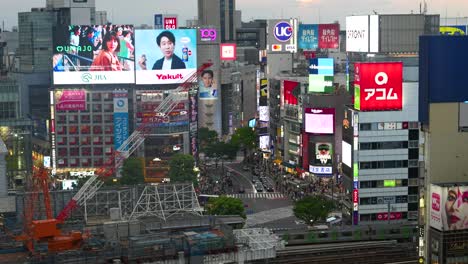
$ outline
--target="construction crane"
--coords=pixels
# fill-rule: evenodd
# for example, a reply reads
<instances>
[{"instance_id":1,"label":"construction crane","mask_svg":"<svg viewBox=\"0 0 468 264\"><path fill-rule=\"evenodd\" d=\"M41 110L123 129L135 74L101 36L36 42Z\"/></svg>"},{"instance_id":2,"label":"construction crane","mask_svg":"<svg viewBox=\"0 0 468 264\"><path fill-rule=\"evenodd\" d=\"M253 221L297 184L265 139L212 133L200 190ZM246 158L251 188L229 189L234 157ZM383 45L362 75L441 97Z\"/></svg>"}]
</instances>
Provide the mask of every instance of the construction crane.
<instances>
[{"instance_id":1,"label":"construction crane","mask_svg":"<svg viewBox=\"0 0 468 264\"><path fill-rule=\"evenodd\" d=\"M32 203L25 206L25 222L24 233L16 238L19 240L24 241L30 252L34 252L34 241L46 242L48 246L48 251L55 252L79 248L88 235L77 231L73 231L68 234L63 234L57 225L63 223L69 216L73 209L84 204L87 199L92 198L103 184L105 179L114 175L119 170L123 163L134 151L140 147L149 131L150 127L150 123L142 123L122 144L104 164L107 165L98 169L94 176L90 177L55 218L53 218L49 195L48 182L48 171L43 168L36 169L33 175L33 179L40 182L44 198L47 219L41 220L32 220L33 216ZM194 73L190 75L175 89L167 96L155 110L157 116L162 120L176 107L180 100L179 93L189 91L193 84L197 82L197 76L204 70L212 65L211 61L201 65Z\"/></svg>"}]
</instances>

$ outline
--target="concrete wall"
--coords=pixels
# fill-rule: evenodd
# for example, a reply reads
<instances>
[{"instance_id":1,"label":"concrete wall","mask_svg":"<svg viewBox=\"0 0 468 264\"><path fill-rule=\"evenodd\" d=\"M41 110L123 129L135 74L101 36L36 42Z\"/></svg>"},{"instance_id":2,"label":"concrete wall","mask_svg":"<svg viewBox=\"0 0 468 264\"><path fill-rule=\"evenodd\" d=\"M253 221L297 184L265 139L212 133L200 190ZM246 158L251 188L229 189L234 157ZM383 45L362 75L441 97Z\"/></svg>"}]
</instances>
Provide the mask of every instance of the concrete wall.
<instances>
[{"instance_id":1,"label":"concrete wall","mask_svg":"<svg viewBox=\"0 0 468 264\"><path fill-rule=\"evenodd\" d=\"M458 132L458 103L432 103L429 107L430 116L429 120L429 142L426 142L429 152L429 157L426 157L428 173L431 183L450 182L465 182L468 178L468 132Z\"/></svg>"}]
</instances>

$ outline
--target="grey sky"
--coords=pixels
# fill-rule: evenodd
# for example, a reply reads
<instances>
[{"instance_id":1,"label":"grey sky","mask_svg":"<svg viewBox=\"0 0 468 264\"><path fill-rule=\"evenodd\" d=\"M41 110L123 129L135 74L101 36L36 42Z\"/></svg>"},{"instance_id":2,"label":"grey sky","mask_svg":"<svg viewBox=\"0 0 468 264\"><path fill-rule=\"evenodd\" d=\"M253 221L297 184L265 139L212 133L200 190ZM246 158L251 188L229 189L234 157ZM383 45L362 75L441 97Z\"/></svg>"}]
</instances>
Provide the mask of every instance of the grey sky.
<instances>
[{"instance_id":1,"label":"grey sky","mask_svg":"<svg viewBox=\"0 0 468 264\"><path fill-rule=\"evenodd\" d=\"M419 3L423 0L355 0L351 1L345 0L236 0L237 9L242 11L242 21L248 21L255 18L299 17L302 22L311 23L326 23L338 20L343 25L346 15L372 14L374 10L381 14L387 14L419 12ZM197 16L197 0L95 0L97 9L108 11L108 19L115 23L137 24L153 24L153 14L158 13L179 14L180 25L185 25L185 20L190 19ZM5 28L8 29L17 24L17 12L29 11L32 7L45 7L45 0L0 0L0 21L5 22ZM427 0L429 13L439 13L443 17L453 17L457 16L468 17L468 0Z\"/></svg>"}]
</instances>

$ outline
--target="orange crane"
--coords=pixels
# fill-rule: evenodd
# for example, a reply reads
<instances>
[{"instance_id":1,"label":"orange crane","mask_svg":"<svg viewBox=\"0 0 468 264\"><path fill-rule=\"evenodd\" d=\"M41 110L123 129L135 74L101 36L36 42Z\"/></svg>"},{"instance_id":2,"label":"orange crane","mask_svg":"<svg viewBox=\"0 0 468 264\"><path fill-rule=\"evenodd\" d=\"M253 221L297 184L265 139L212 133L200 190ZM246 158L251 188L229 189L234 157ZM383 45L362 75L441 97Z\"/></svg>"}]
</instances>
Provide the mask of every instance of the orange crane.
<instances>
[{"instance_id":1,"label":"orange crane","mask_svg":"<svg viewBox=\"0 0 468 264\"><path fill-rule=\"evenodd\" d=\"M142 144L149 129L149 124L143 123L125 140L119 148L104 164L107 165L98 169L95 174L89 178L58 215L54 219L50 203L50 198L48 184L48 171L43 168L38 168L34 170L33 179L39 182L42 190L47 219L39 220L33 220L33 204L34 194L25 206L25 225L23 234L17 237L17 240L25 241L25 243L30 252L34 252L34 242L43 242L47 243L48 251L53 252L63 251L80 248L83 242L88 236L88 234L84 234L79 231L75 231L65 234L59 229L58 224L62 224L68 217L73 209L78 206L83 205L86 200L93 197L97 191L103 184L105 179L114 175L120 168L125 160ZM162 119L174 109L179 101L178 92L187 92L197 81L198 75L204 70L212 65L211 61L203 64L192 74L185 79L177 88L173 90L155 110Z\"/></svg>"}]
</instances>

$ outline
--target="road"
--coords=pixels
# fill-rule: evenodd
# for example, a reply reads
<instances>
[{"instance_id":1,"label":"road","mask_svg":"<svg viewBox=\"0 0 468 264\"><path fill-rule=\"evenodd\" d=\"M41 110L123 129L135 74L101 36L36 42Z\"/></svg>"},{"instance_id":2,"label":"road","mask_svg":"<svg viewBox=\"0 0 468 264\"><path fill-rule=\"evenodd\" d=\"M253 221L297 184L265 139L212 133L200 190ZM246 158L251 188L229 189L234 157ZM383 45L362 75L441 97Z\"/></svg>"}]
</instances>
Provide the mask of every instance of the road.
<instances>
[{"instance_id":1,"label":"road","mask_svg":"<svg viewBox=\"0 0 468 264\"><path fill-rule=\"evenodd\" d=\"M249 171L243 170L243 165L240 163L231 163L229 164L225 164L225 167L231 170L231 178L234 186L233 187L234 192L226 195L237 198L243 201L246 208L247 216L247 226L252 227L259 227L264 226L273 229L289 229L306 228L305 225L298 224L298 219L294 217L292 210L294 204L290 200L281 193L277 192L257 192L254 187L251 180L254 176L249 169ZM238 193L240 186L244 189L246 193ZM271 178L267 177L268 182L273 186L273 182Z\"/></svg>"}]
</instances>

